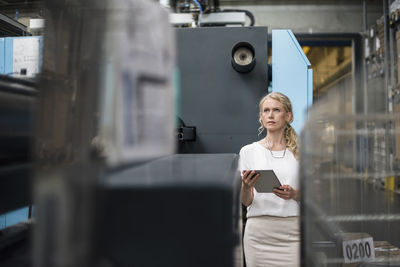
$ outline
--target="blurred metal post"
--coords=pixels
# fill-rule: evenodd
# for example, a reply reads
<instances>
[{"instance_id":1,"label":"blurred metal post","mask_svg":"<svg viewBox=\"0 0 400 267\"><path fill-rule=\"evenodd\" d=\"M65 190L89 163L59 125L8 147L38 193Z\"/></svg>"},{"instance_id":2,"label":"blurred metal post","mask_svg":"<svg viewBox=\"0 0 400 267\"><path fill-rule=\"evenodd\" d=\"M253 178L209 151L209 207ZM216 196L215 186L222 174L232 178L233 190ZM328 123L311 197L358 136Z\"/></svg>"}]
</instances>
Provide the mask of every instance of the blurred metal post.
<instances>
[{"instance_id":1,"label":"blurred metal post","mask_svg":"<svg viewBox=\"0 0 400 267\"><path fill-rule=\"evenodd\" d=\"M100 90L99 91L101 73L100 69L102 57L101 45L104 38L104 30L106 17L105 8L105 1L90 0L78 1L46 0L45 4L46 12L46 23L43 58L43 69L40 84L40 92L36 127L35 160L35 185L34 192L37 220L34 239L34 267L91 266L91 245L94 227L95 185L102 169L102 160L93 142L97 134Z\"/></svg>"},{"instance_id":2,"label":"blurred metal post","mask_svg":"<svg viewBox=\"0 0 400 267\"><path fill-rule=\"evenodd\" d=\"M384 26L384 65L385 85L384 92L385 98L384 96L385 101L388 101L389 93L389 77L390 73L389 66L390 68L389 60L390 62L389 55L390 50L389 39L389 8L388 1L390 0L383 0L383 6ZM385 111L387 114L388 110L388 102L386 102L385 107Z\"/></svg>"},{"instance_id":3,"label":"blurred metal post","mask_svg":"<svg viewBox=\"0 0 400 267\"><path fill-rule=\"evenodd\" d=\"M364 74L363 81L363 108L364 114L366 114L368 109L367 87L367 71L365 59L365 55L366 43L364 40L363 45L364 49L362 50L364 51L363 56L364 60L363 61L363 76ZM366 0L363 0L363 27L364 37L366 41L370 41L368 40L369 32L368 34L367 15L367 5Z\"/></svg>"},{"instance_id":4,"label":"blurred metal post","mask_svg":"<svg viewBox=\"0 0 400 267\"><path fill-rule=\"evenodd\" d=\"M35 198L37 221L34 240L34 267L86 267L96 265L95 250L97 232L95 219L98 205L98 186L104 178L106 169L134 164L172 153L174 145L172 81L174 62L174 43L172 30L168 22L168 12L156 2L140 0L45 0L46 22L43 63L36 128L35 161Z\"/></svg>"}]
</instances>

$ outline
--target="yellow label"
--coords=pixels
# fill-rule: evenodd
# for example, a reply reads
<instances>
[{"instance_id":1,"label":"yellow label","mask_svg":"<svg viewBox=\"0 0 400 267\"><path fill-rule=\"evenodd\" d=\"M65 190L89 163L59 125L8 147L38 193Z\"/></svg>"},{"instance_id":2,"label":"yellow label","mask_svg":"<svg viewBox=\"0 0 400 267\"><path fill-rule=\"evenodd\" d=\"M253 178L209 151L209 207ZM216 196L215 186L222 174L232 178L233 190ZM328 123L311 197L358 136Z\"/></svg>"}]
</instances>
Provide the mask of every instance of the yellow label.
<instances>
[{"instance_id":1,"label":"yellow label","mask_svg":"<svg viewBox=\"0 0 400 267\"><path fill-rule=\"evenodd\" d=\"M390 177L386 177L385 180L385 189L392 191L394 191L395 187L395 181L394 176L388 176Z\"/></svg>"}]
</instances>

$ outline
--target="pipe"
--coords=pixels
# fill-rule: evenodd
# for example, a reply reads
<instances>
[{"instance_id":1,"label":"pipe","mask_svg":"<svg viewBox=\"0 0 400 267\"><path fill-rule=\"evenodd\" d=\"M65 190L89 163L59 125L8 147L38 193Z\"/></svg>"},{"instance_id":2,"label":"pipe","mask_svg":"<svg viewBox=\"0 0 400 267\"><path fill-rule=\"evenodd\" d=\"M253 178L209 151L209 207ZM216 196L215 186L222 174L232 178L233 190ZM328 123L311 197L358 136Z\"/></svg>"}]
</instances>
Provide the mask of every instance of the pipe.
<instances>
[{"instance_id":1,"label":"pipe","mask_svg":"<svg viewBox=\"0 0 400 267\"><path fill-rule=\"evenodd\" d=\"M367 81L367 72L366 63L364 59L363 66L363 113L367 115L368 105ZM363 0L363 31L365 35L364 38L368 38L365 40L368 40L369 33L366 31L368 31L367 26L367 5L366 0ZM364 49L363 57L365 60L365 51L366 47L365 46L365 41L363 45Z\"/></svg>"},{"instance_id":2,"label":"pipe","mask_svg":"<svg viewBox=\"0 0 400 267\"><path fill-rule=\"evenodd\" d=\"M383 2L384 30L384 75L385 80L384 87L384 97L385 101L388 101L389 73L389 49L390 51L389 42L389 22L388 11L389 9L388 4L388 0L384 0ZM385 113L389 112L388 111L388 102L386 102L385 109Z\"/></svg>"}]
</instances>

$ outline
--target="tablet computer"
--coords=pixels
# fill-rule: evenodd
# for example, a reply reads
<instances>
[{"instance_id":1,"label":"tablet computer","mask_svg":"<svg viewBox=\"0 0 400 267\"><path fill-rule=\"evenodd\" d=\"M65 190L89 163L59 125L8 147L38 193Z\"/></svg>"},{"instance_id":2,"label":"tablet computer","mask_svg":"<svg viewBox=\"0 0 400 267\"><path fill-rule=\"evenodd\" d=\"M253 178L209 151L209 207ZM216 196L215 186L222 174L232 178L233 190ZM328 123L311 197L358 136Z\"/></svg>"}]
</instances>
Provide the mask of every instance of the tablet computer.
<instances>
[{"instance_id":1,"label":"tablet computer","mask_svg":"<svg viewBox=\"0 0 400 267\"><path fill-rule=\"evenodd\" d=\"M274 188L278 188L282 185L281 184L279 180L273 170L255 170L255 172L260 174L260 178L257 181L254 186L258 193L272 193Z\"/></svg>"}]
</instances>

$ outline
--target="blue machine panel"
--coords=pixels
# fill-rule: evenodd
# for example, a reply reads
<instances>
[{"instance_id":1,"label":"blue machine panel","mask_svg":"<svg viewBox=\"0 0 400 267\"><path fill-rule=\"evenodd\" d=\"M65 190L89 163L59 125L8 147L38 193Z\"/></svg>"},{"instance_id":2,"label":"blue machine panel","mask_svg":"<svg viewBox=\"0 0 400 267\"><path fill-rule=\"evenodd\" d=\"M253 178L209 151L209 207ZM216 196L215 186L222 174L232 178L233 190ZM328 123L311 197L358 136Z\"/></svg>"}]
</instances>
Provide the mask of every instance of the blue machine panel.
<instances>
[{"instance_id":1,"label":"blue machine panel","mask_svg":"<svg viewBox=\"0 0 400 267\"><path fill-rule=\"evenodd\" d=\"M5 69L4 74L7 75L11 75L13 72L13 39L15 38L10 37L9 38L5 38Z\"/></svg>"},{"instance_id":2,"label":"blue machine panel","mask_svg":"<svg viewBox=\"0 0 400 267\"><path fill-rule=\"evenodd\" d=\"M313 84L312 71L310 68L311 65L291 30L272 30L272 92L280 92L288 96L292 102L295 121L291 124L298 134L299 134L307 117L306 110L312 105Z\"/></svg>"},{"instance_id":3,"label":"blue machine panel","mask_svg":"<svg viewBox=\"0 0 400 267\"><path fill-rule=\"evenodd\" d=\"M4 214L5 215L0 215L0 230L24 221L28 220L29 211L29 207L25 207L27 208L23 208Z\"/></svg>"},{"instance_id":4,"label":"blue machine panel","mask_svg":"<svg viewBox=\"0 0 400 267\"><path fill-rule=\"evenodd\" d=\"M14 63L17 58L18 62L22 67L27 69L27 73L29 76L34 75L41 71L42 59L42 36L30 36L28 37L10 37L4 38L4 71L1 73L7 75L19 74L21 71L14 71ZM15 40L22 40L22 39L26 40L39 41L38 47L39 51L35 51L31 49L24 49L23 47L21 51L14 51L14 44ZM37 72L35 71L32 72L32 67L36 61L38 64ZM24 47L32 48L31 43L26 43ZM24 64L24 59L26 61Z\"/></svg>"},{"instance_id":5,"label":"blue machine panel","mask_svg":"<svg viewBox=\"0 0 400 267\"><path fill-rule=\"evenodd\" d=\"M5 72L5 40L4 38L0 38L0 74L4 74Z\"/></svg>"}]
</instances>

